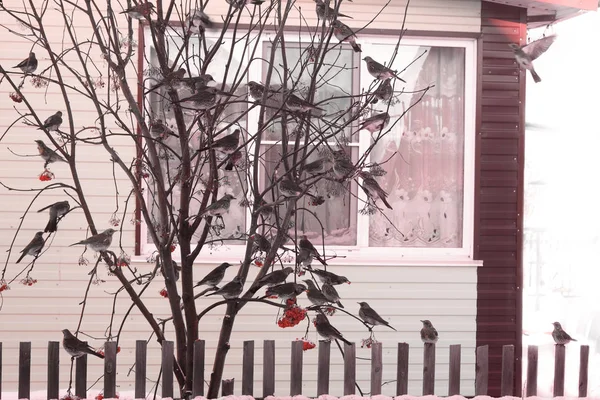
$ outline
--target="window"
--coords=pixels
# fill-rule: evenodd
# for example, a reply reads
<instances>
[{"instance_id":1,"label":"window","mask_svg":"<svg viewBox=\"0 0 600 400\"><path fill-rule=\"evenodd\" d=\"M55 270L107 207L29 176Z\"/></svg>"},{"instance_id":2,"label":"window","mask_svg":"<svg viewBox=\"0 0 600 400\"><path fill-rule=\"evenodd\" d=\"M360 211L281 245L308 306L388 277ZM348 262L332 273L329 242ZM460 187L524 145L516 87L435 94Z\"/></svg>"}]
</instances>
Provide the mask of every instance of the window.
<instances>
[{"instance_id":1,"label":"window","mask_svg":"<svg viewBox=\"0 0 600 400\"><path fill-rule=\"evenodd\" d=\"M370 153L368 161L380 163L388 173L375 179L388 194L388 201L394 210L389 210L378 201L385 213L365 213L367 196L354 181L347 190L337 191L322 180L314 190L318 193L335 193L315 211L321 221L327 250L342 256L352 253L344 262L385 261L404 259L466 260L472 256L476 73L475 40L404 37L392 66L407 83L396 81L394 97L389 105L381 102L372 105L373 110L381 112L387 110L391 116L391 132ZM374 82L361 58L369 54L386 65L395 49L397 37L359 35L363 53L354 53L348 45L328 54L330 67L322 73L322 79L328 83L315 92L316 101L328 98L337 99L326 103L326 116L349 107L351 96L358 96ZM263 138L261 145L264 163L259 182L275 173L282 160L279 125L275 125ZM370 133L354 126L338 136L332 144L342 145L348 155L356 161L372 143ZM307 82L297 81L298 69L292 67L300 57L305 57L309 39L294 34L286 38L286 57L291 81L302 95ZM265 34L246 76L247 81L264 82L267 61L273 37ZM297 214L295 230L312 234L313 243L321 243L321 226L310 213ZM234 213L232 207L225 221L226 233L243 232L249 220L249 214L241 207L237 207ZM231 111L239 117L238 123L250 129L257 125L259 108L252 107ZM228 244L213 250L212 255L219 258L226 251L239 257L244 249L240 245ZM274 71L270 85L281 84L282 73ZM237 63L248 63L248 53L240 54L232 58ZM222 81L223 71L218 71L208 70L218 82ZM325 117L314 121L326 128L328 121ZM281 54L276 54L275 66L283 64ZM299 203L300 207L311 199L305 196ZM240 194L243 188L226 188ZM316 159L319 154L315 151L308 161ZM294 134L294 125L289 125L288 133ZM430 85L434 86L424 93L423 89ZM152 246L142 246L147 252Z\"/></svg>"}]
</instances>

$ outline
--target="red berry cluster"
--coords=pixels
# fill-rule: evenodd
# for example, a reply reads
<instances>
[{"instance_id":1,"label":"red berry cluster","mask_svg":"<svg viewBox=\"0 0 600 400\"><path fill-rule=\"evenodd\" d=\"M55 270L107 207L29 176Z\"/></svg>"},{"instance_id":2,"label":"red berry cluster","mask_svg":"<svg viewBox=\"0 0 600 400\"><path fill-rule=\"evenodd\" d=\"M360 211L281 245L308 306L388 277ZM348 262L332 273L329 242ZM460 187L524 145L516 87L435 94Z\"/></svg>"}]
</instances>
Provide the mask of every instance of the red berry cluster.
<instances>
[{"instance_id":1,"label":"red berry cluster","mask_svg":"<svg viewBox=\"0 0 600 400\"><path fill-rule=\"evenodd\" d=\"M9 96L14 102L21 103L23 101L23 97L21 96L17 93L12 92Z\"/></svg>"},{"instance_id":2,"label":"red berry cluster","mask_svg":"<svg viewBox=\"0 0 600 400\"><path fill-rule=\"evenodd\" d=\"M159 293L162 297L166 298L168 297L168 293L166 289L164 287Z\"/></svg>"},{"instance_id":3,"label":"red berry cluster","mask_svg":"<svg viewBox=\"0 0 600 400\"><path fill-rule=\"evenodd\" d=\"M54 178L54 174L46 169L43 173L39 175L39 180L42 181L49 181L53 179Z\"/></svg>"},{"instance_id":4,"label":"red berry cluster","mask_svg":"<svg viewBox=\"0 0 600 400\"><path fill-rule=\"evenodd\" d=\"M261 268L262 268L264 264L263 263L263 262L259 260L255 260L254 264L258 267Z\"/></svg>"},{"instance_id":5,"label":"red berry cluster","mask_svg":"<svg viewBox=\"0 0 600 400\"><path fill-rule=\"evenodd\" d=\"M176 244L171 244L170 249L171 252L174 252L176 248Z\"/></svg>"},{"instance_id":6,"label":"red berry cluster","mask_svg":"<svg viewBox=\"0 0 600 400\"><path fill-rule=\"evenodd\" d=\"M117 260L117 266L120 267L125 267L129 266L129 262L128 262L127 258L123 257L119 257Z\"/></svg>"},{"instance_id":7,"label":"red berry cluster","mask_svg":"<svg viewBox=\"0 0 600 400\"><path fill-rule=\"evenodd\" d=\"M303 351L306 351L312 349L316 347L316 344L313 342L304 338L299 339L297 338L296 337L296 341L302 341L303 345Z\"/></svg>"},{"instance_id":8,"label":"red berry cluster","mask_svg":"<svg viewBox=\"0 0 600 400\"><path fill-rule=\"evenodd\" d=\"M374 343L378 343L378 341L371 337L370 337L366 339L362 339L362 340L361 348L368 347L366 348L371 348Z\"/></svg>"},{"instance_id":9,"label":"red berry cluster","mask_svg":"<svg viewBox=\"0 0 600 400\"><path fill-rule=\"evenodd\" d=\"M1 285L0 283L0 292L2 292L6 290L9 290L10 288L6 283L2 283Z\"/></svg>"},{"instance_id":10,"label":"red berry cluster","mask_svg":"<svg viewBox=\"0 0 600 400\"><path fill-rule=\"evenodd\" d=\"M287 307L284 312L283 317L278 320L278 326L282 328L292 327L298 325L305 318L307 313L306 310L296 305L296 298L286 300Z\"/></svg>"},{"instance_id":11,"label":"red berry cluster","mask_svg":"<svg viewBox=\"0 0 600 400\"><path fill-rule=\"evenodd\" d=\"M27 277L21 280L20 283L26 286L31 286L36 283L37 283L37 279L32 278L32 277L27 276Z\"/></svg>"}]
</instances>

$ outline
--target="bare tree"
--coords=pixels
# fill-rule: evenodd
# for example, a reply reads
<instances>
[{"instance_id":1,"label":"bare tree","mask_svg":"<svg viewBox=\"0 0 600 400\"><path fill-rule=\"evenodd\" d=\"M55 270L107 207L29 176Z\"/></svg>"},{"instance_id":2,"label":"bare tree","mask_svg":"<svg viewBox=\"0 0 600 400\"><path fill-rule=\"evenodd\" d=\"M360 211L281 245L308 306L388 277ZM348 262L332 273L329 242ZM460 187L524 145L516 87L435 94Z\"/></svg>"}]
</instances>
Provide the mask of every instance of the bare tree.
<instances>
[{"instance_id":1,"label":"bare tree","mask_svg":"<svg viewBox=\"0 0 600 400\"><path fill-rule=\"evenodd\" d=\"M33 202L49 191L62 191L69 199L49 206L50 219L42 245L39 239L22 253L33 257L27 267L12 274L13 264L5 263L1 282L8 282L7 270L16 278L31 271L60 223L75 207L82 210L91 237L79 243L100 253L90 273L90 285L97 277L98 265L105 262L135 306L143 314L159 344L165 340L164 324L173 324L176 347L175 373L183 395L191 391L194 342L199 338L202 317L216 307L225 306L207 397L217 397L236 317L250 301L285 310L279 326L293 326L308 318L306 311L320 315L315 324L323 338L345 340L322 313L342 310L334 287L345 279L325 271L332 256L325 246L325 232L336 227L324 226L325 207L334 208L358 196L366 213L377 213L390 206L377 178L385 173L385 162L369 162L370 153L403 115L390 115L390 106L404 93L400 72L388 69L397 52L384 61L361 53L361 32L377 20L352 29L343 23L343 1L317 2L315 10L299 9L297 2L229 0L218 21L204 13L223 5L215 1L159 1L155 4L88 0L26 0L20 9L2 8L1 12L22 24L22 32L8 31L30 43L31 55L16 67L0 66L1 84L11 86L16 118L2 139L20 122L40 129L46 137L37 144L45 165L40 180L55 180L40 190L3 186L34 195L23 217L32 211ZM115 173L124 174L133 185L129 193L114 192L116 200L115 221L136 210L155 249L150 259L156 266L150 274L134 270L120 244L121 229L100 232L78 175L79 147L86 145L108 153ZM194 273L193 264L207 249L230 244L244 244L246 250L233 281L221 286L227 264L222 265L201 281ZM152 280L163 278L171 316L157 321L140 296ZM39 89L60 91L65 107L54 116L38 115L34 98L46 95ZM73 95L94 105L95 115L81 128L74 123ZM359 94L352 87L352 71L361 61L366 56L364 66L374 78L371 85ZM53 45L45 32L49 14L61 16L64 30L62 46ZM64 183L49 170L54 162L67 162L74 183ZM368 132L370 144L366 152L353 155L348 144L356 140L360 132ZM107 340L119 340L127 331L125 322L112 320L106 332ZM368 309L358 317L370 331L379 321ZM196 298L215 295L217 300L205 310L196 309ZM136 147L137 157L126 160L119 155L119 145ZM303 283L310 275L307 307L299 307L296 297L308 289ZM429 87L408 94L412 100L404 112L417 103ZM248 271L253 264L263 266L254 281L247 285ZM83 22L92 30L89 38L77 31ZM141 29L145 47L135 41L137 29ZM36 58L43 54L51 63L39 66ZM126 210L119 210L119 201L125 199ZM248 214L248 224L239 223Z\"/></svg>"}]
</instances>

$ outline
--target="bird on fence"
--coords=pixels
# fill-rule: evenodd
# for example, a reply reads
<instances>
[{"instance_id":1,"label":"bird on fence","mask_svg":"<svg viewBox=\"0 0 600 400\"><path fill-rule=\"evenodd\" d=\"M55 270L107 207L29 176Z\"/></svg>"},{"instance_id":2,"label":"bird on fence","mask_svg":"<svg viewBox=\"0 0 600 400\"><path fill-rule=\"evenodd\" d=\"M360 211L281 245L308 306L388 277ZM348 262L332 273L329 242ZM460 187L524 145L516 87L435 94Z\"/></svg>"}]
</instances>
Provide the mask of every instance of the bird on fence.
<instances>
[{"instance_id":1,"label":"bird on fence","mask_svg":"<svg viewBox=\"0 0 600 400\"><path fill-rule=\"evenodd\" d=\"M331 302L336 304L336 305L341 308L345 308L344 307L340 301L340 297L337 291L334 286L329 283L324 283L321 285L321 289L326 298Z\"/></svg>"},{"instance_id":2,"label":"bird on fence","mask_svg":"<svg viewBox=\"0 0 600 400\"><path fill-rule=\"evenodd\" d=\"M403 82L407 82L401 78L397 74L397 72L388 67L387 67L376 61L370 56L367 56L362 59L366 62L368 72L375 78L380 80L384 80L390 78L394 78L398 79Z\"/></svg>"},{"instance_id":3,"label":"bird on fence","mask_svg":"<svg viewBox=\"0 0 600 400\"><path fill-rule=\"evenodd\" d=\"M13 68L17 68L21 69L23 73L28 74L28 73L32 73L37 69L38 65L38 60L37 60L34 52L30 52L29 57L22 61L20 63L13 67Z\"/></svg>"},{"instance_id":4,"label":"bird on fence","mask_svg":"<svg viewBox=\"0 0 600 400\"><path fill-rule=\"evenodd\" d=\"M388 209L393 209L392 207L386 199L388 195L375 179L371 173L366 171L362 171L358 174L363 180L362 187L365 192L369 198L371 198L374 203L376 200L381 199L382 201Z\"/></svg>"},{"instance_id":5,"label":"bird on fence","mask_svg":"<svg viewBox=\"0 0 600 400\"><path fill-rule=\"evenodd\" d=\"M104 355L97 352L87 344L87 342L82 341L76 337L67 329L63 329L63 338L62 343L63 347L72 358L72 359L81 357L85 354L93 355L99 358L104 359Z\"/></svg>"},{"instance_id":6,"label":"bird on fence","mask_svg":"<svg viewBox=\"0 0 600 400\"><path fill-rule=\"evenodd\" d=\"M62 118L62 113L61 111L57 111L56 113L46 119L42 125L39 129L45 129L49 131L58 131L59 128L63 121Z\"/></svg>"},{"instance_id":7,"label":"bird on fence","mask_svg":"<svg viewBox=\"0 0 600 400\"><path fill-rule=\"evenodd\" d=\"M308 300L313 304L318 306L326 304L330 302L323 292L319 290L313 281L309 279L302 281L307 284L307 290L306 292Z\"/></svg>"},{"instance_id":8,"label":"bird on fence","mask_svg":"<svg viewBox=\"0 0 600 400\"><path fill-rule=\"evenodd\" d=\"M338 275L334 273L325 270L315 269L310 267L306 267L305 269L315 275L324 283L328 283L332 285L337 285L345 283L350 284L351 282L344 276Z\"/></svg>"},{"instance_id":9,"label":"bird on fence","mask_svg":"<svg viewBox=\"0 0 600 400\"><path fill-rule=\"evenodd\" d=\"M357 302L360 306L359 313L359 317L362 318L365 323L372 325L371 329L378 325L386 326L396 331L396 329L389 324L389 322L382 318L375 310L370 307L368 303L364 302Z\"/></svg>"},{"instance_id":10,"label":"bird on fence","mask_svg":"<svg viewBox=\"0 0 600 400\"><path fill-rule=\"evenodd\" d=\"M45 162L44 168L47 168L48 164L53 163L59 161L64 162L68 162L64 158L55 151L51 149L47 146L45 144L42 140L35 140L38 146L38 150L39 154Z\"/></svg>"},{"instance_id":11,"label":"bird on fence","mask_svg":"<svg viewBox=\"0 0 600 400\"><path fill-rule=\"evenodd\" d=\"M238 297L241 293L243 289L243 283L240 276L235 276L232 281L231 281L226 284L221 288L217 290L212 293L205 295L208 296L217 295L221 295L225 299L234 299Z\"/></svg>"},{"instance_id":12,"label":"bird on fence","mask_svg":"<svg viewBox=\"0 0 600 400\"><path fill-rule=\"evenodd\" d=\"M231 154L239 147L240 133L241 133L240 129L236 129L233 133L227 135L213 141L212 144L198 150L199 152L208 150L209 149L217 150L225 154Z\"/></svg>"},{"instance_id":13,"label":"bird on fence","mask_svg":"<svg viewBox=\"0 0 600 400\"><path fill-rule=\"evenodd\" d=\"M154 5L149 2L137 4L119 13L122 14L126 14L130 17L136 19L141 19L150 16L154 9Z\"/></svg>"},{"instance_id":14,"label":"bird on fence","mask_svg":"<svg viewBox=\"0 0 600 400\"><path fill-rule=\"evenodd\" d=\"M327 5L321 0L314 0L316 4L316 13L319 19L324 20L332 21L339 17L343 17L353 19L352 17L341 13L339 11L336 13L335 9Z\"/></svg>"},{"instance_id":15,"label":"bird on fence","mask_svg":"<svg viewBox=\"0 0 600 400\"><path fill-rule=\"evenodd\" d=\"M294 298L301 294L308 289L304 284L298 284L294 282L285 283L268 287L265 293L267 297L275 296L281 299L285 300L289 299Z\"/></svg>"},{"instance_id":16,"label":"bird on fence","mask_svg":"<svg viewBox=\"0 0 600 400\"><path fill-rule=\"evenodd\" d=\"M516 60L519 65L527 70L529 70L535 82L537 83L541 82L541 78L536 72L533 65L533 61L546 52L556 39L556 35L551 35L537 40L523 46L513 43L508 44L512 49Z\"/></svg>"},{"instance_id":17,"label":"bird on fence","mask_svg":"<svg viewBox=\"0 0 600 400\"><path fill-rule=\"evenodd\" d=\"M95 235L93 235L81 241L74 243L69 246L81 245L85 245L93 250L97 252L105 251L111 246L113 234L117 231L111 228L109 228L104 231Z\"/></svg>"},{"instance_id":18,"label":"bird on fence","mask_svg":"<svg viewBox=\"0 0 600 400\"><path fill-rule=\"evenodd\" d=\"M333 326L329 322L327 317L324 314L318 313L314 321L314 324L319 335L330 341L334 339L338 339L342 341L346 344L351 345L351 343L343 337L341 333Z\"/></svg>"},{"instance_id":19,"label":"bird on fence","mask_svg":"<svg viewBox=\"0 0 600 400\"><path fill-rule=\"evenodd\" d=\"M394 91L391 82L391 78L387 78L379 85L377 89L373 92L374 98L371 102L371 104L376 104L380 100L384 101L388 101L392 98Z\"/></svg>"},{"instance_id":20,"label":"bird on fence","mask_svg":"<svg viewBox=\"0 0 600 400\"><path fill-rule=\"evenodd\" d=\"M425 343L436 343L438 340L438 334L437 330L433 327L432 323L428 320L421 320L422 324L423 322L423 327L420 332L421 338L421 340Z\"/></svg>"},{"instance_id":21,"label":"bird on fence","mask_svg":"<svg viewBox=\"0 0 600 400\"><path fill-rule=\"evenodd\" d=\"M372 133L379 131L383 129L388 125L390 121L390 115L386 112L373 115L370 117L365 119L360 125L359 129L365 129Z\"/></svg>"},{"instance_id":22,"label":"bird on fence","mask_svg":"<svg viewBox=\"0 0 600 400\"><path fill-rule=\"evenodd\" d=\"M222 281L225 275L226 269L232 266L232 265L226 262L224 262L215 268L211 271L198 282L193 286L196 287L203 285L206 285L215 287Z\"/></svg>"},{"instance_id":23,"label":"bird on fence","mask_svg":"<svg viewBox=\"0 0 600 400\"><path fill-rule=\"evenodd\" d=\"M57 231L57 225L58 219L68 213L70 209L70 205L68 201L65 200L51 204L37 211L38 213L43 211L47 209L49 210L49 220L44 230L45 233L50 232L51 233Z\"/></svg>"},{"instance_id":24,"label":"bird on fence","mask_svg":"<svg viewBox=\"0 0 600 400\"><path fill-rule=\"evenodd\" d=\"M20 253L22 253L16 262L18 264L22 260L25 255L31 255L37 258L42 250L44 246L45 242L43 236L43 232L39 231L35 235L33 239L25 247Z\"/></svg>"},{"instance_id":25,"label":"bird on fence","mask_svg":"<svg viewBox=\"0 0 600 400\"><path fill-rule=\"evenodd\" d=\"M341 42L346 42L350 44L355 52L361 52L361 46L356 42L357 38L353 30L349 27L336 19L331 23L331 27L333 27L335 37Z\"/></svg>"},{"instance_id":26,"label":"bird on fence","mask_svg":"<svg viewBox=\"0 0 600 400\"><path fill-rule=\"evenodd\" d=\"M563 330L561 324L558 322L553 322L554 329L552 333L552 336L556 344L562 345L567 344L572 341L576 341L578 340L574 339L567 333Z\"/></svg>"},{"instance_id":27,"label":"bird on fence","mask_svg":"<svg viewBox=\"0 0 600 400\"><path fill-rule=\"evenodd\" d=\"M303 255L307 255L311 258L317 259L323 266L327 265L325 261L309 239L308 239L306 235L302 235L300 240L298 244L299 253L302 253Z\"/></svg>"},{"instance_id":28,"label":"bird on fence","mask_svg":"<svg viewBox=\"0 0 600 400\"><path fill-rule=\"evenodd\" d=\"M290 267L286 267L286 268L273 271L264 275L263 277L259 279L255 286L257 290L262 287L266 285L270 287L280 284L286 280L289 275L295 270Z\"/></svg>"},{"instance_id":29,"label":"bird on fence","mask_svg":"<svg viewBox=\"0 0 600 400\"><path fill-rule=\"evenodd\" d=\"M236 198L229 194L226 194L210 205L206 207L203 211L199 213L199 217L214 216L220 217L229 211L231 200Z\"/></svg>"}]
</instances>

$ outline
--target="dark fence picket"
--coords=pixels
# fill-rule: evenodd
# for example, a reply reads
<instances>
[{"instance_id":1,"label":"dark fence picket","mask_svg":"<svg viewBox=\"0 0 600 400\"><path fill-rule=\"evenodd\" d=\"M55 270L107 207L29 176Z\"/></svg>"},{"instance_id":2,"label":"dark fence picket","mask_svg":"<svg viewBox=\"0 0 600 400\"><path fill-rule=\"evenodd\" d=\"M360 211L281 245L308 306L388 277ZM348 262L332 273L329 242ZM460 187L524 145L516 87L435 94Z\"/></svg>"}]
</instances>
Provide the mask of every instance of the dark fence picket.
<instances>
[{"instance_id":1,"label":"dark fence picket","mask_svg":"<svg viewBox=\"0 0 600 400\"><path fill-rule=\"evenodd\" d=\"M356 350L355 343L351 343L350 345L344 343L344 381L343 388L344 396L349 395L355 394L356 376Z\"/></svg>"},{"instance_id":2,"label":"dark fence picket","mask_svg":"<svg viewBox=\"0 0 600 400\"><path fill-rule=\"evenodd\" d=\"M460 387L461 365L461 345L450 345L449 350L449 381L448 396L459 395L460 393Z\"/></svg>"},{"instance_id":3,"label":"dark fence picket","mask_svg":"<svg viewBox=\"0 0 600 400\"><path fill-rule=\"evenodd\" d=\"M527 379L526 396L537 396L537 386L538 364L538 346L529 345L528 348L527 359L528 357L527 368Z\"/></svg>"},{"instance_id":4,"label":"dark fence picket","mask_svg":"<svg viewBox=\"0 0 600 400\"><path fill-rule=\"evenodd\" d=\"M192 396L195 397L204 395L204 380L205 358L205 340L196 340L194 344L193 355L194 358L193 373Z\"/></svg>"},{"instance_id":5,"label":"dark fence picket","mask_svg":"<svg viewBox=\"0 0 600 400\"><path fill-rule=\"evenodd\" d=\"M408 392L408 377L409 355L409 347L408 343L398 343L397 362L397 377L396 394L397 396L406 395Z\"/></svg>"},{"instance_id":6,"label":"dark fence picket","mask_svg":"<svg viewBox=\"0 0 600 400\"><path fill-rule=\"evenodd\" d=\"M136 340L135 367L135 398L137 399L146 398L146 383L147 361L147 342L144 340Z\"/></svg>"},{"instance_id":7,"label":"dark fence picket","mask_svg":"<svg viewBox=\"0 0 600 400\"><path fill-rule=\"evenodd\" d=\"M588 385L588 379L589 357L589 345L582 345L580 348L580 363L579 372L578 397L587 397Z\"/></svg>"},{"instance_id":8,"label":"dark fence picket","mask_svg":"<svg viewBox=\"0 0 600 400\"><path fill-rule=\"evenodd\" d=\"M501 396L512 396L514 391L514 350L514 345L504 345L502 351L502 361L501 384Z\"/></svg>"},{"instance_id":9,"label":"dark fence picket","mask_svg":"<svg viewBox=\"0 0 600 400\"><path fill-rule=\"evenodd\" d=\"M476 367L475 390L475 395L487 395L488 391L489 371L489 346L487 345L477 347L476 352Z\"/></svg>"},{"instance_id":10,"label":"dark fence picket","mask_svg":"<svg viewBox=\"0 0 600 400\"><path fill-rule=\"evenodd\" d=\"M383 360L382 343L377 342L372 344L371 353L371 396L377 395L381 394L382 387L383 365Z\"/></svg>"},{"instance_id":11,"label":"dark fence picket","mask_svg":"<svg viewBox=\"0 0 600 400\"><path fill-rule=\"evenodd\" d=\"M104 372L104 398L116 398L116 366L117 368L116 356L117 352L116 351L117 347L116 342L106 342L105 347Z\"/></svg>"},{"instance_id":12,"label":"dark fence picket","mask_svg":"<svg viewBox=\"0 0 600 400\"><path fill-rule=\"evenodd\" d=\"M243 346L242 369L242 395L246 395L253 396L254 374L254 341L244 341Z\"/></svg>"},{"instance_id":13,"label":"dark fence picket","mask_svg":"<svg viewBox=\"0 0 600 400\"><path fill-rule=\"evenodd\" d=\"M318 348L318 357L317 380L317 395L328 394L329 392L330 363L331 351L331 342L320 340Z\"/></svg>"},{"instance_id":14,"label":"dark fence picket","mask_svg":"<svg viewBox=\"0 0 600 400\"><path fill-rule=\"evenodd\" d=\"M31 342L21 342L19 348L19 363L18 394L18 399L30 399L30 388L31 366Z\"/></svg>"},{"instance_id":15,"label":"dark fence picket","mask_svg":"<svg viewBox=\"0 0 600 400\"><path fill-rule=\"evenodd\" d=\"M59 342L55 341L48 341L47 379L47 399L59 399L59 367L60 363L59 356Z\"/></svg>"},{"instance_id":16,"label":"dark fence picket","mask_svg":"<svg viewBox=\"0 0 600 400\"><path fill-rule=\"evenodd\" d=\"M554 375L553 396L556 397L560 396L564 396L564 389L565 367L565 346L560 344L555 344L555 364Z\"/></svg>"},{"instance_id":17,"label":"dark fence picket","mask_svg":"<svg viewBox=\"0 0 600 400\"><path fill-rule=\"evenodd\" d=\"M76 396L82 399L87 398L87 365L88 355L84 354L83 356L79 357L75 360L75 392Z\"/></svg>"}]
</instances>

